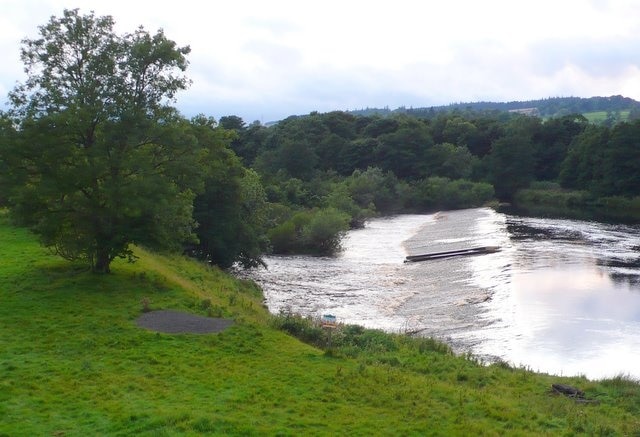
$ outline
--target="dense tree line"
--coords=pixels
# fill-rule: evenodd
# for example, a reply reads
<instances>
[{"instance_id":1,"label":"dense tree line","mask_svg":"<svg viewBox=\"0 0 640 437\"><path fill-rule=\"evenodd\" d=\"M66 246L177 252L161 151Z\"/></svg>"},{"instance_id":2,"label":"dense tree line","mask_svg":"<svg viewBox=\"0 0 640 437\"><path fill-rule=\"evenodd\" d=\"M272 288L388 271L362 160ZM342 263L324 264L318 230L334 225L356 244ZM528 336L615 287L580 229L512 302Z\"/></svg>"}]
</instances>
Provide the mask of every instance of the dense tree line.
<instances>
[{"instance_id":1,"label":"dense tree line","mask_svg":"<svg viewBox=\"0 0 640 437\"><path fill-rule=\"evenodd\" d=\"M630 98L617 95L605 97L597 96L587 98L575 97L555 97L534 100L503 102L489 102L485 101L456 103L442 106L415 108L400 107L393 110L387 108L369 108L351 111L354 115L386 115L402 113L422 118L429 118L435 116L438 112L469 111L479 112L486 111L507 111L536 108L539 115L545 118L558 117L573 114L582 114L592 112L599 112L618 113L622 111L631 111L634 115L630 118L637 118L640 111L640 102Z\"/></svg>"},{"instance_id":2,"label":"dense tree line","mask_svg":"<svg viewBox=\"0 0 640 437\"><path fill-rule=\"evenodd\" d=\"M560 181L564 187L581 190L586 190L598 196L615 196L634 197L640 195L640 121L629 123L620 123L611 128L600 126L590 126L575 137L565 159L561 164Z\"/></svg>"},{"instance_id":3,"label":"dense tree line","mask_svg":"<svg viewBox=\"0 0 640 437\"><path fill-rule=\"evenodd\" d=\"M574 115L549 120L497 112L480 112L443 113L429 119L400 114L387 117L377 116L358 116L342 112L290 117L270 128L254 125L246 126L234 116L233 128L239 135L232 147L245 163L261 174L271 201L309 206L313 206L312 196L290 194L291 179L299 181L299 191L316 194L321 181L341 181L352 200L357 200L359 196L353 188L364 175L385 180L385 189L380 189L372 179L365 184L377 193L375 203L358 206L372 206L376 211L387 213L403 210L428 210L445 206L458 207L487 201L487 183L491 184L500 200L508 201L518 189L528 186L533 180L557 180L571 143L589 125L583 117ZM453 192L445 199L424 198L424 187L435 178L451 182L463 180L473 185L480 184L482 196L458 202ZM224 118L220 124L228 125Z\"/></svg>"},{"instance_id":4,"label":"dense tree line","mask_svg":"<svg viewBox=\"0 0 640 437\"><path fill-rule=\"evenodd\" d=\"M247 126L239 117L222 118L221 123L239 134L231 146L246 165L255 169L262 177L269 203L281 205L283 217L292 217L299 208L308 209L331 207L350 215L352 226L375 214L387 214L402 211L427 211L444 208L461 208L482 205L494 197L503 202L513 202L517 192L530 186L582 190L593 200L603 196L636 196L640 171L640 160L635 156L640 150L636 142L640 135L640 121L618 123L612 126L590 124L585 117L575 114L547 119L500 111L464 111L438 112L430 117L415 117L404 113L363 116L346 112L312 113L306 116L292 116L269 128L255 123ZM288 226L292 236L295 226Z\"/></svg>"}]
</instances>

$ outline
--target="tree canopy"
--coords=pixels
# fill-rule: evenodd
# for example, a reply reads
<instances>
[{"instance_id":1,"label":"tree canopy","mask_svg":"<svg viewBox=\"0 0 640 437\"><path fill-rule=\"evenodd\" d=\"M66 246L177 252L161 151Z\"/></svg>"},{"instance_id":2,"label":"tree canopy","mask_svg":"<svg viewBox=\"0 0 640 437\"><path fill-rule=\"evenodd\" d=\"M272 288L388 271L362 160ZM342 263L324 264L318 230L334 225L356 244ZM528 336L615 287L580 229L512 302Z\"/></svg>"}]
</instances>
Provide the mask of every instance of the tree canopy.
<instances>
[{"instance_id":1,"label":"tree canopy","mask_svg":"<svg viewBox=\"0 0 640 437\"><path fill-rule=\"evenodd\" d=\"M179 47L159 30L153 35L141 27L130 33L116 35L113 18L82 15L75 8L39 27L39 38L23 40L21 54L27 78L10 93L12 107L10 115L18 133L14 141L4 142L1 154L9 170L5 179L10 186L9 200L17 217L39 234L43 243L65 258L88 260L95 271L108 272L113 258L131 256L130 243L142 243L157 247L175 247L194 236L194 223L191 212L194 193L202 188L203 157L208 153L191 132L191 126L170 104L176 93L188 87L189 81L184 75L189 47Z\"/></svg>"}]
</instances>

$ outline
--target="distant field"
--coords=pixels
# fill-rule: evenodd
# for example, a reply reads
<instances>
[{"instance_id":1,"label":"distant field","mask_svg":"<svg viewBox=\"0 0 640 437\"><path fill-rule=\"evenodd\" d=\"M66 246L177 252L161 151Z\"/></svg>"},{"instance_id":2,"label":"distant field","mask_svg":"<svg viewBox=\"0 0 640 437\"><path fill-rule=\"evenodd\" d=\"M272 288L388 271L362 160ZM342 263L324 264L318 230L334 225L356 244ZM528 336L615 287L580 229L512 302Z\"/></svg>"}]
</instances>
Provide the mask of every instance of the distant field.
<instances>
[{"instance_id":1,"label":"distant field","mask_svg":"<svg viewBox=\"0 0 640 437\"><path fill-rule=\"evenodd\" d=\"M595 111L593 112L583 113L582 115L589 120L589 122L597 124L603 123L607 118L607 111ZM628 109L623 111L619 111L619 117L620 117L618 121L624 121L628 120L630 111Z\"/></svg>"},{"instance_id":2,"label":"distant field","mask_svg":"<svg viewBox=\"0 0 640 437\"><path fill-rule=\"evenodd\" d=\"M432 340L346 327L334 330L335 348L329 352L303 343L275 326L308 338L318 334L309 321L294 319L275 319L263 308L261 293L250 283L237 280L219 271L178 256L163 256L136 249L139 260L133 265L120 260L113 265L113 275L94 276L82 265L70 264L47 253L28 231L11 226L0 209L0 436L41 436L130 435L143 436L226 435L638 435L640 431L640 386L623 377L601 382L543 375L501 364L484 366L467 357L456 357ZM219 334L161 334L139 328L135 322L147 302L151 309L174 309L205 316L220 316L235 319L234 326ZM584 403L550 392L554 381L579 386L594 403Z\"/></svg>"}]
</instances>

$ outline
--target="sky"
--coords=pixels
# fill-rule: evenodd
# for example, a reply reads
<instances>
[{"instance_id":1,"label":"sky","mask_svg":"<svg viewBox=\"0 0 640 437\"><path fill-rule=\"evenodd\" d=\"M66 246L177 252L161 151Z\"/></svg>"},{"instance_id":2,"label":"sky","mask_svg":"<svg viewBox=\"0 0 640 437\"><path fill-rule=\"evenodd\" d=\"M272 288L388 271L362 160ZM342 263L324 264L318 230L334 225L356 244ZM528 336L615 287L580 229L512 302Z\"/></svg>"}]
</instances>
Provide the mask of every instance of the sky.
<instances>
[{"instance_id":1,"label":"sky","mask_svg":"<svg viewBox=\"0 0 640 437\"><path fill-rule=\"evenodd\" d=\"M38 26L45 24L52 15L60 16L65 8L113 16L118 34L131 31L141 25L151 32L163 28L167 37L192 49L187 74L193 80L189 89L178 94L175 104L186 117L201 113L218 119L226 115L238 115L248 123L256 120L265 123L294 115L371 107L428 107L460 102L529 100L550 97L623 95L640 101L640 0L385 0L262 1L258 0L195 1L135 0L0 0L0 100L6 105L8 91L25 79L19 55L21 39L38 37Z\"/></svg>"}]
</instances>

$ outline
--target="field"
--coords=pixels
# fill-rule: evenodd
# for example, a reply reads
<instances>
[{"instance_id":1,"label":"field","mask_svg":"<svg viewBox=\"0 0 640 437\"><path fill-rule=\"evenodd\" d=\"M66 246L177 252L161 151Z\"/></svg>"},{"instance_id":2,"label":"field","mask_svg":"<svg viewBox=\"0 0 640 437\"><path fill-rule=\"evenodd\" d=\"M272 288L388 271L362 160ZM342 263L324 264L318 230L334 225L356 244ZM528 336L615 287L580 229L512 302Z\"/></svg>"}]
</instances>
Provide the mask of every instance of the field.
<instances>
[{"instance_id":1,"label":"field","mask_svg":"<svg viewBox=\"0 0 640 437\"><path fill-rule=\"evenodd\" d=\"M581 114L591 123L600 124L604 123L607 119L608 115L607 111L595 111ZM619 111L618 116L620 117L615 120L617 121L627 121L629 117L629 110L625 110L623 111Z\"/></svg>"},{"instance_id":2,"label":"field","mask_svg":"<svg viewBox=\"0 0 640 437\"><path fill-rule=\"evenodd\" d=\"M260 292L253 284L236 280L220 271L177 256L160 255L136 248L137 263L115 262L112 275L93 275L82 265L68 263L48 253L28 231L9 225L5 212L0 212L0 436L71 435L460 435L579 435L631 435L640 433L640 387L624 377L599 382L537 374L502 364L483 366L470 357L456 357L441 343L349 327L338 329L335 346L328 351L303 343L280 328L303 335L315 329L310 321L293 317L273 317L264 309ZM201 315L228 317L236 321L232 327L219 334L161 334L139 328L134 321L147 305L152 309L175 309ZM585 397L597 402L584 403L550 392L554 381L573 385L585 390Z\"/></svg>"}]
</instances>

